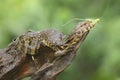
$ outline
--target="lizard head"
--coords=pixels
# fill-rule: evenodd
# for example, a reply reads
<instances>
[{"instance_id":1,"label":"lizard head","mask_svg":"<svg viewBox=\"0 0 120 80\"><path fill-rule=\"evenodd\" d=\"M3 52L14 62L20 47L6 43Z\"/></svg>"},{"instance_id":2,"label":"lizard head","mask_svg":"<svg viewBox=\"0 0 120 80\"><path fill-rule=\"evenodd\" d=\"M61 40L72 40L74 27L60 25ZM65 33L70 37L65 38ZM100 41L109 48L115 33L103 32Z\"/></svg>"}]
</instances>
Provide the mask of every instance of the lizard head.
<instances>
[{"instance_id":1,"label":"lizard head","mask_svg":"<svg viewBox=\"0 0 120 80\"><path fill-rule=\"evenodd\" d=\"M79 42L82 37L83 34L88 33L90 29L94 27L96 23L100 21L100 19L86 19L82 22L79 22L77 26L75 27L71 33L67 38L66 44L67 43L68 45L68 43L72 45L73 45Z\"/></svg>"}]
</instances>

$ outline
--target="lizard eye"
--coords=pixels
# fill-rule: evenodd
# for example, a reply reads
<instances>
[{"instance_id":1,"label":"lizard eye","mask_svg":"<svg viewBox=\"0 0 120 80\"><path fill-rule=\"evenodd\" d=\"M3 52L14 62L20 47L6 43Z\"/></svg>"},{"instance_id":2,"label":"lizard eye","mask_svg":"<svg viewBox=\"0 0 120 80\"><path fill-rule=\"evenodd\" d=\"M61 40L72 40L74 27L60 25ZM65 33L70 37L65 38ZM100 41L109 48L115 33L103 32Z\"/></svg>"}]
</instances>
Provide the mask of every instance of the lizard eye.
<instances>
[{"instance_id":1,"label":"lizard eye","mask_svg":"<svg viewBox=\"0 0 120 80\"><path fill-rule=\"evenodd\" d=\"M13 39L13 41L17 40L15 39L17 38Z\"/></svg>"},{"instance_id":2,"label":"lizard eye","mask_svg":"<svg viewBox=\"0 0 120 80\"><path fill-rule=\"evenodd\" d=\"M15 38L11 41L16 41L17 38Z\"/></svg>"}]
</instances>

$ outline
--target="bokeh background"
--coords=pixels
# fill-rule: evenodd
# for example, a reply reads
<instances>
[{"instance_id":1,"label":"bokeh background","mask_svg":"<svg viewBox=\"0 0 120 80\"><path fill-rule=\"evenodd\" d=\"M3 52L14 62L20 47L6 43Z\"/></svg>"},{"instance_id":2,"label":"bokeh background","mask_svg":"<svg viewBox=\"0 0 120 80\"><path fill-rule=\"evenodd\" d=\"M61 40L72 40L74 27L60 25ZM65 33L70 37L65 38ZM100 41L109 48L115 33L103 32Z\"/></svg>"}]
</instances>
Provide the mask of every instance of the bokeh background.
<instances>
[{"instance_id":1,"label":"bokeh background","mask_svg":"<svg viewBox=\"0 0 120 80\"><path fill-rule=\"evenodd\" d=\"M82 20L78 20L76 19L96 18L100 18L101 20L91 31L81 46L75 59L71 65L59 76L57 80L120 80L120 28L120 0L0 0L0 47L1 49L7 47L8 44L15 38L19 35L22 34L30 29L37 31L44 29L51 28L64 32L65 34L69 34L69 33L77 23ZM23 79L26 80L28 79Z\"/></svg>"}]
</instances>

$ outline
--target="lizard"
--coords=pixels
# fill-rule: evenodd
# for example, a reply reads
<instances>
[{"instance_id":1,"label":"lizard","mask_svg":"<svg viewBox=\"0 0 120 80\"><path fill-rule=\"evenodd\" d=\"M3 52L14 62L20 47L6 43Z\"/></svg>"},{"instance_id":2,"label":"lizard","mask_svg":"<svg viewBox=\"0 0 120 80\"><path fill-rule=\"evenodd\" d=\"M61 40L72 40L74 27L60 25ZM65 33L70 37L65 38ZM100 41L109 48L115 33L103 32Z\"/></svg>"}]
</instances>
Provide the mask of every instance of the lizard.
<instances>
[{"instance_id":1,"label":"lizard","mask_svg":"<svg viewBox=\"0 0 120 80\"><path fill-rule=\"evenodd\" d=\"M29 31L25 33L24 34L19 36L15 41L16 41L18 46L17 46L19 51L22 50L24 50L24 53L27 54L31 55L32 57L33 62L35 60L34 55L35 55L39 52L37 52L40 48L41 44L42 45L46 46L56 52L54 54L55 57L59 57L66 54L69 51L73 49L71 48L75 46L75 44L76 44L80 41L81 37L84 33L88 31L92 28L93 28L95 24L100 20L98 19L94 19L96 20L91 19L87 19L84 21L79 23L78 26L75 27L71 33L66 39L67 40L63 40L65 39L65 35L57 31L53 30L46 30L34 32L35 31Z\"/></svg>"},{"instance_id":2,"label":"lizard","mask_svg":"<svg viewBox=\"0 0 120 80\"><path fill-rule=\"evenodd\" d=\"M5 64L1 62L1 66L3 67L4 65L4 68L0 68L3 74L0 75L5 75L1 78L4 79L4 76L6 76L8 71L13 72L13 70L16 70L16 66L22 67L17 71L14 71L14 73L12 75L17 73L16 77L19 79L21 79L32 74L37 70L36 68L39 67L39 71L40 69L42 71L48 69L49 67L55 65L51 62L55 62L56 58L59 58L60 57L67 54L68 52L66 51L70 51L75 48L73 47L82 40L82 35L83 35L89 32L99 20L100 19L94 19L96 20L91 19L87 19L82 22L79 23L73 30L68 37L64 37L66 36L62 33L54 30L49 30L37 31L29 31L19 36L11 43L9 45L6 51L7 54L11 56L9 61L6 63ZM5 57L2 57L1 60L6 60ZM48 55L49 54L51 54L52 52L52 57ZM34 63L30 61L32 60L35 62L35 66ZM38 64L36 67L36 60ZM44 49L45 51L44 51L40 49ZM54 59L50 59L54 57L55 57ZM9 76L12 78L15 78L11 76ZM51 61L47 61L47 59L49 60ZM47 55L46 53L47 50ZM50 53L48 52L51 51ZM7 64L8 66L6 66ZM7 67L9 66L9 68ZM44 46L46 47L43 47ZM49 50L50 49L52 50ZM44 55L41 55L42 54ZM28 55L30 56L27 56Z\"/></svg>"},{"instance_id":3,"label":"lizard","mask_svg":"<svg viewBox=\"0 0 120 80\"><path fill-rule=\"evenodd\" d=\"M31 55L32 57L33 62L35 58L34 59L34 55L36 55L39 48L40 49L41 44L42 45L46 46L51 49L55 51L54 55L55 57L59 57L66 54L66 53L72 49L72 47L79 42L83 34L88 31L92 28L93 28L95 24L100 20L98 19L94 19L96 20L90 19L85 19L85 21L79 23L71 33L66 39L67 40L64 40L65 38L64 34L61 33L57 31L53 30L45 30L36 32L32 31L29 31L25 33L24 34L19 36L15 41L17 41L17 46L19 51L22 50L24 50L24 53L27 54Z\"/></svg>"}]
</instances>

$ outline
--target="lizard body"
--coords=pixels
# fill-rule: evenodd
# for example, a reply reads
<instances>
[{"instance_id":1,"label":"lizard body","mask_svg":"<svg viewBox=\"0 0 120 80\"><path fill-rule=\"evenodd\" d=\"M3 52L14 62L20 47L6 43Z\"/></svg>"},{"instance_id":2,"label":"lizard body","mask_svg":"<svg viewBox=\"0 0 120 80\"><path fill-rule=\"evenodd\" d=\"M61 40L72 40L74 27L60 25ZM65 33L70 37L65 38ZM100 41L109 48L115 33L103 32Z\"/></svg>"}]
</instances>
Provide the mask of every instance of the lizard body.
<instances>
[{"instance_id":1,"label":"lizard body","mask_svg":"<svg viewBox=\"0 0 120 80\"><path fill-rule=\"evenodd\" d=\"M65 36L61 33L57 31L53 30L45 30L36 32L30 31L29 31L22 35L17 38L16 40L18 43L18 50L24 50L25 55L26 54L29 54L33 56L36 55L36 54L38 50L39 48L40 50L41 45L48 46L46 47L50 48L55 51L55 56L59 56L64 55L68 50L69 52L69 49L79 42L81 38L84 33L89 31L99 20L99 19L94 20L88 19L87 19L84 21L79 23L73 30L71 34L67 37L66 41L64 41Z\"/></svg>"}]
</instances>

